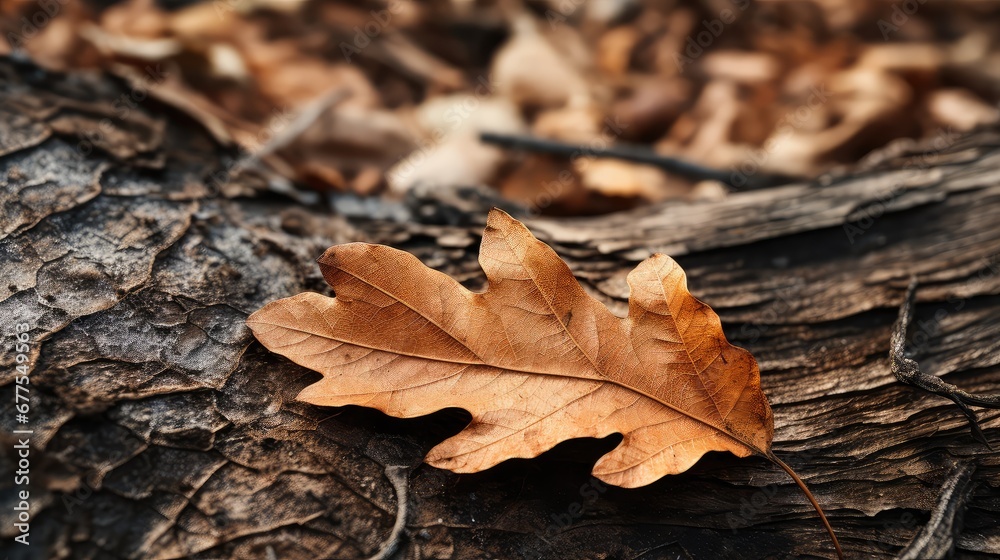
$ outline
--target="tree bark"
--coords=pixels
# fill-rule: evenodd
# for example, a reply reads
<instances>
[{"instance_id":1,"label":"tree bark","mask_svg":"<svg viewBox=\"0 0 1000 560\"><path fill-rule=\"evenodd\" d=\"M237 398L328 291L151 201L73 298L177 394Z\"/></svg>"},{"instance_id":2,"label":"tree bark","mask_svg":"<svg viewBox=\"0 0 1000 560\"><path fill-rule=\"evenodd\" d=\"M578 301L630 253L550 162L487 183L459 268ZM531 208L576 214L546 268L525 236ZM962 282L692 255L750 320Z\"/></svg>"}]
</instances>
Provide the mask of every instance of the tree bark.
<instances>
[{"instance_id":1,"label":"tree bark","mask_svg":"<svg viewBox=\"0 0 1000 560\"><path fill-rule=\"evenodd\" d=\"M813 509L784 472L762 459L711 453L687 472L632 491L605 486L588 476L593 462L619 439L569 441L533 460L513 460L476 475L459 475L420 464L426 450L461 428L468 416L454 409L407 421L360 408L328 409L295 402L295 394L320 376L263 350L243 324L247 315L270 301L308 290L329 293L313 260L332 244L361 239L402 248L475 289L483 284L477 245L491 198L473 189L435 191L398 203L336 199L337 214L274 193L239 153L215 145L194 121L151 99L128 111L114 104L129 88L110 77L52 74L12 60L0 60L0 330L0 394L5 395L0 432L0 537L10 558L364 558L502 558L773 558L832 555L832 547ZM673 255L687 271L692 292L719 312L730 340L755 354L775 417L775 452L805 479L830 517L848 557L893 558L922 530L939 547L951 537L957 558L1000 555L1000 456L972 438L965 416L949 401L897 382L887 367L890 330L911 275L919 278L911 347L924 369L972 392L997 391L1000 374L1000 132L983 130L920 147L890 147L855 168L817 181L731 195L723 201L651 205L634 211L586 219L526 218L527 226L565 258L590 292L619 312L626 308L628 271L653 251ZM18 436L26 428L30 433L30 546L16 543ZM17 324L29 324L30 413L22 425L15 416ZM985 410L979 415L987 437L998 445L998 412ZM397 493L407 495L400 529Z\"/></svg>"}]
</instances>

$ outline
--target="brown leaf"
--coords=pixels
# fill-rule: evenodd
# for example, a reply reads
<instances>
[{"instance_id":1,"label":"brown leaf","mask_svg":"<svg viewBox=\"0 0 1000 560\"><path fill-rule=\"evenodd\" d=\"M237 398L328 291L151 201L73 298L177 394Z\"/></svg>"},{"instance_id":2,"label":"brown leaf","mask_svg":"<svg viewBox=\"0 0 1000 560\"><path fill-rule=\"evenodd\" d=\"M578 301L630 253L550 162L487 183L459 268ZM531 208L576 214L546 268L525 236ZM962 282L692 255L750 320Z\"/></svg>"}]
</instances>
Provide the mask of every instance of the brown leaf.
<instances>
[{"instance_id":1,"label":"brown leaf","mask_svg":"<svg viewBox=\"0 0 1000 560\"><path fill-rule=\"evenodd\" d=\"M472 293L447 276L424 266L409 253L383 246L357 243L331 247L318 262L338 297L306 293L268 304L247 321L264 346L325 375L323 380L305 389L298 398L322 406L364 405L398 417L419 417L450 406L470 410L474 419L465 430L430 450L428 463L459 472L478 472L512 457L534 457L566 439L624 434L622 443L598 462L593 474L605 482L626 487L644 486L667 474L683 472L708 451L729 451L741 457L768 451L773 433L772 414L761 388L758 367L751 354L726 342L716 313L688 293L684 273L671 258L658 254L641 263L629 276L631 295L629 317L620 319L586 293L554 251L507 214L495 209L489 216L480 259L491 285L487 292Z\"/></svg>"},{"instance_id":2,"label":"brown leaf","mask_svg":"<svg viewBox=\"0 0 1000 560\"><path fill-rule=\"evenodd\" d=\"M799 478L770 452L774 419L761 387L757 363L747 351L727 343L717 314L687 291L685 273L670 257L658 253L639 264L627 277L631 292L628 316L620 319L585 291L556 253L510 216L495 208L489 215L479 258L490 284L487 292L473 293L448 276L423 265L416 257L388 246L358 243L333 246L318 261L337 298L308 292L270 303L249 317L248 325L267 348L325 376L299 393L298 399L322 406L363 405L399 417L417 417L453 406L469 410L473 419L463 431L432 448L425 459L430 465L459 472L479 472L514 457L533 458L566 439L624 434L623 442L597 462L592 473L603 482L629 488L650 484L665 475L684 472L708 451L728 451L738 456L763 455L783 467L805 491L833 536L820 508Z\"/></svg>"}]
</instances>

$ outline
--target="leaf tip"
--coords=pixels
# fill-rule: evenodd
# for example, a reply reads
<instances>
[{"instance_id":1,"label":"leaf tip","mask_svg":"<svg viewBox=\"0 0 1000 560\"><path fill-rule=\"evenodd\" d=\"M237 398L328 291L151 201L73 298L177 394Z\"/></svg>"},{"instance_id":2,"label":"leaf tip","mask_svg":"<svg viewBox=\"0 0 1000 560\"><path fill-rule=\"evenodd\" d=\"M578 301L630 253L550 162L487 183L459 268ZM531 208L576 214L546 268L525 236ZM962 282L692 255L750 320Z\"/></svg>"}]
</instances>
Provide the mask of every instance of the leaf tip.
<instances>
[{"instance_id":1,"label":"leaf tip","mask_svg":"<svg viewBox=\"0 0 1000 560\"><path fill-rule=\"evenodd\" d=\"M325 250L321 256L316 259L316 261L320 266L321 269L325 271L326 268L335 266L338 260L337 257L337 253L342 245L334 245Z\"/></svg>"},{"instance_id":2,"label":"leaf tip","mask_svg":"<svg viewBox=\"0 0 1000 560\"><path fill-rule=\"evenodd\" d=\"M505 225L509 224L513 219L509 214L497 207L492 207L488 214L486 226L487 228L500 229Z\"/></svg>"}]
</instances>

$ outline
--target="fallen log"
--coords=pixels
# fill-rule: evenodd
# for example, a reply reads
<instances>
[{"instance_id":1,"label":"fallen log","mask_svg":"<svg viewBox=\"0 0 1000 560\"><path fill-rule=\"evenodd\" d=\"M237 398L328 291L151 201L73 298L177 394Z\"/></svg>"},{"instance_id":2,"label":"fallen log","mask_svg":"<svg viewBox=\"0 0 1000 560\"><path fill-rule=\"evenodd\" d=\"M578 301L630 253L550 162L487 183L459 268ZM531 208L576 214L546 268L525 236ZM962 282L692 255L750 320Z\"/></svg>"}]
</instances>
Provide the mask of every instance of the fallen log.
<instances>
[{"instance_id":1,"label":"fallen log","mask_svg":"<svg viewBox=\"0 0 1000 560\"><path fill-rule=\"evenodd\" d=\"M451 409L422 419L399 420L362 408L325 409L294 401L297 392L320 376L263 350L243 324L247 315L270 301L307 290L330 293L314 261L331 244L362 239L400 247L473 288L483 287L476 246L492 199L460 189L428 192L372 217L303 204L266 188L266 180L184 115L151 100L122 117L111 105L129 87L108 77L52 74L6 58L0 61L0 321L4 337L0 382L8 403L0 422L0 534L10 558L365 558L381 553L384 558L749 558L831 556L833 550L812 508L783 472L761 459L709 454L689 471L637 490L608 487L588 476L594 461L617 444L616 439L570 441L533 460L514 460L477 475L459 475L420 464L426 450L462 427L468 416ZM852 169L808 183L737 193L717 202L667 203L600 217L564 220L521 215L534 233L554 247L593 294L618 311L625 309L627 272L652 252L667 252L685 266L691 291L719 312L730 340L755 354L775 417L775 452L805 479L830 517L848 557L894 558L912 541L934 552L949 538L957 558L1000 555L1000 456L972 437L966 417L950 401L896 381L887 357L892 326L912 275L919 279L909 349L923 369L969 392L997 392L1000 370L1000 132L984 130L924 145L892 147ZM26 356L30 409L23 424L14 413L19 353ZM20 490L30 490L30 546L16 542ZM17 483L19 443L30 429L30 486ZM978 414L986 439L998 445L997 411ZM28 350L16 350L22 323Z\"/></svg>"}]
</instances>

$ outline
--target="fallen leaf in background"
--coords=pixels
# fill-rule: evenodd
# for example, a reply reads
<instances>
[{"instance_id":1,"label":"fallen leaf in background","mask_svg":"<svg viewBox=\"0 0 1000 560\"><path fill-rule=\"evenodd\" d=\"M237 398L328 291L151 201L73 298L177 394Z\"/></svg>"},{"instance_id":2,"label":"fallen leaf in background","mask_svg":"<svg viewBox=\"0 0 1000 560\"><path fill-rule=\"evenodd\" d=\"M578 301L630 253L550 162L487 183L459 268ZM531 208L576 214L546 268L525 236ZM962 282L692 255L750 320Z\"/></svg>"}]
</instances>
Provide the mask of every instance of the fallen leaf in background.
<instances>
[{"instance_id":1,"label":"fallen leaf in background","mask_svg":"<svg viewBox=\"0 0 1000 560\"><path fill-rule=\"evenodd\" d=\"M662 137L671 124L679 118L687 108L691 94L691 83L681 78L665 79L653 78L634 80L615 102L611 112L621 125L621 140L631 142L650 142Z\"/></svg>"},{"instance_id":2,"label":"fallen leaf in background","mask_svg":"<svg viewBox=\"0 0 1000 560\"><path fill-rule=\"evenodd\" d=\"M784 465L770 452L774 420L761 386L757 363L747 351L728 344L717 315L688 292L684 272L671 258L658 253L639 264L628 276L630 295L628 317L620 318L586 292L557 254L506 213L495 209L489 215L479 258L490 285L483 293L472 293L448 276L424 266L415 256L386 246L358 243L333 246L318 261L337 298L307 292L267 304L246 321L262 345L324 375L322 380L304 389L297 398L321 406L363 405L396 417L420 417L451 406L468 410L473 418L463 431L432 448L425 460L434 466L460 472L479 472L514 457L533 458L566 439L623 434L623 442L596 463L592 474L606 483L631 488L650 484L665 475L683 473L708 451L728 451L742 458L756 453ZM833 536L817 503L809 496ZM808 494L800 479L784 467Z\"/></svg>"},{"instance_id":3,"label":"fallen leaf in background","mask_svg":"<svg viewBox=\"0 0 1000 560\"><path fill-rule=\"evenodd\" d=\"M707 75L714 80L727 80L739 83L766 83L776 80L780 75L780 64L776 57L766 53L752 53L736 51L716 51L705 55L704 62L704 68Z\"/></svg>"},{"instance_id":4,"label":"fallen leaf in background","mask_svg":"<svg viewBox=\"0 0 1000 560\"><path fill-rule=\"evenodd\" d=\"M594 103L584 98L577 98L571 103L562 107L540 111L536 117L532 130L533 134L540 137L587 145L599 140L602 126L603 113ZM614 141L614 134L602 141L606 144Z\"/></svg>"},{"instance_id":5,"label":"fallen leaf in background","mask_svg":"<svg viewBox=\"0 0 1000 560\"><path fill-rule=\"evenodd\" d=\"M978 126L997 123L1000 118L1000 110L995 106L988 105L971 92L965 89L944 89L934 92L928 99L928 112L934 120L944 127L949 127L959 131L968 131Z\"/></svg>"},{"instance_id":6,"label":"fallen leaf in background","mask_svg":"<svg viewBox=\"0 0 1000 560\"><path fill-rule=\"evenodd\" d=\"M588 204L592 200L591 193L584 188L578 175L571 164L562 158L538 154L529 154L522 159L513 171L504 178L499 188L500 192L505 198L542 212L576 215L588 213Z\"/></svg>"},{"instance_id":7,"label":"fallen leaf in background","mask_svg":"<svg viewBox=\"0 0 1000 560\"><path fill-rule=\"evenodd\" d=\"M670 193L670 180L666 173L655 167L614 160L578 160L579 173L584 187L607 196L615 196L625 198L638 197L653 201L658 201L672 196L682 195L690 191L686 186L680 187L676 193Z\"/></svg>"},{"instance_id":8,"label":"fallen leaf in background","mask_svg":"<svg viewBox=\"0 0 1000 560\"><path fill-rule=\"evenodd\" d=\"M601 36L596 47L596 63L606 74L614 76L626 76L630 64L632 55L641 37L637 28L627 26L619 26L611 29Z\"/></svg>"},{"instance_id":9,"label":"fallen leaf in background","mask_svg":"<svg viewBox=\"0 0 1000 560\"><path fill-rule=\"evenodd\" d=\"M513 37L496 53L491 70L500 94L511 99L517 105L530 108L562 107L575 98L586 99L590 97L589 87L583 75L571 62L565 54L557 50L539 30L535 20L525 15L517 18L512 27Z\"/></svg>"},{"instance_id":10,"label":"fallen leaf in background","mask_svg":"<svg viewBox=\"0 0 1000 560\"><path fill-rule=\"evenodd\" d=\"M387 176L390 189L397 193L404 193L418 184L437 185L475 185L490 182L507 157L501 149L478 142L479 130L512 133L522 132L524 126L518 108L504 98L458 94L430 99L417 109L415 117L421 138L417 141L419 149L405 156L388 171Z\"/></svg>"}]
</instances>

